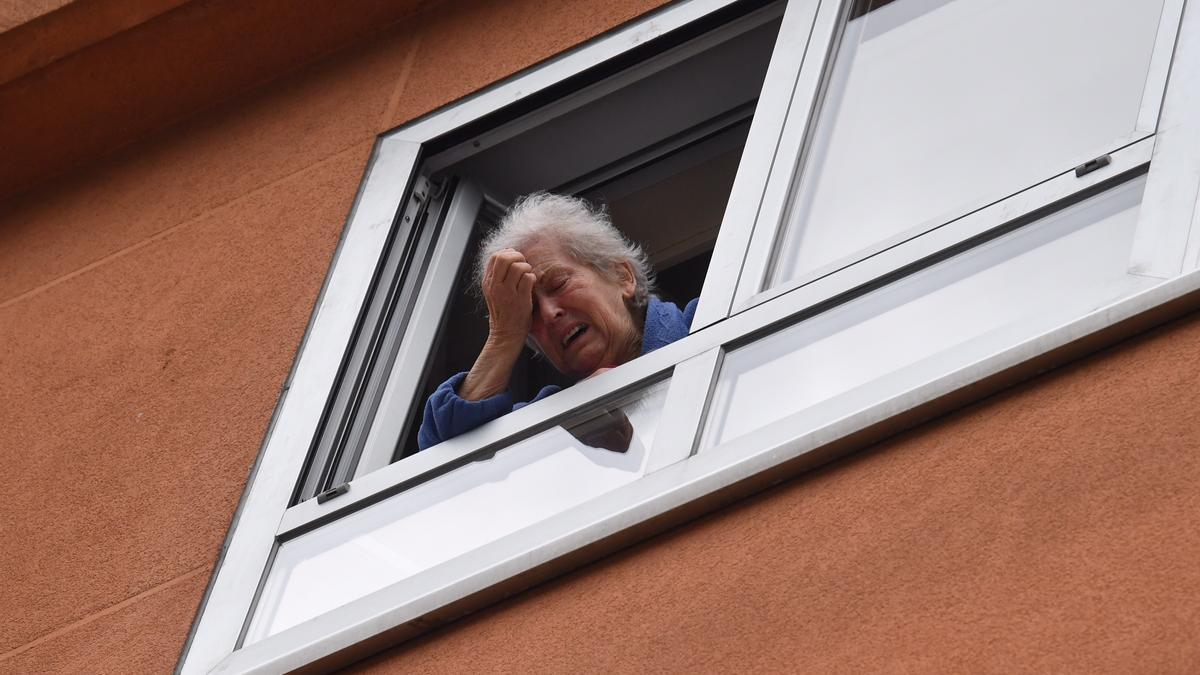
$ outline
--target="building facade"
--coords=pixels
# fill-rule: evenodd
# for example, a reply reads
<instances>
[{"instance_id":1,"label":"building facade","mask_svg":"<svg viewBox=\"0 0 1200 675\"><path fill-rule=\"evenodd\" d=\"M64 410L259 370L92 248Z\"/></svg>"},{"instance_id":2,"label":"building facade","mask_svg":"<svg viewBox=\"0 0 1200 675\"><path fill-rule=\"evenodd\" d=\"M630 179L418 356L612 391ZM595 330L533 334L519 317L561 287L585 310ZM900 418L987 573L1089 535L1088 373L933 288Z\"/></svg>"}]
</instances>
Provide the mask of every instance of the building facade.
<instances>
[{"instance_id":1,"label":"building facade","mask_svg":"<svg viewBox=\"0 0 1200 675\"><path fill-rule=\"evenodd\" d=\"M136 672L569 670L984 671L1193 672L1200 664L1200 529L1200 429L1191 403L1200 372L1193 220L1200 172L1188 76L1200 62L1200 25L1194 4L1168 0L1148 10L1087 17L1075 41L1096 41L1097 72L1037 87L990 68L988 44L946 56L935 32L886 43L959 6L954 31L996 3L688 2L372 2L348 12L337 4L103 1L10 7L0 18L0 367L4 375L3 454L12 472L4 512L2 672ZM517 193L551 187L596 196L644 240L664 272L664 291L701 297L699 322L687 340L426 454L408 457L413 404L428 379L460 362L444 331L458 331L455 284L476 230ZM503 488L542 434L578 429L599 409L623 411L638 426L652 397L657 434L628 475L602 491L514 521L499 504L495 536L455 536L444 557L373 577L357 548L309 582L271 578L377 531L350 518L383 510L388 525L429 485L437 506L469 491L436 487L457 476ZM864 222L893 181L955 199L857 243L787 228L795 222ZM987 111L1020 99L1001 119L936 117L939 81L972 72ZM835 368L840 388L772 394L753 373L788 382L850 352L863 373ZM1003 148L1037 136L1051 117L1080 137L1040 136L1018 163L1004 166ZM1068 58L1037 51L1036 34L1020 42L1035 71ZM858 316L902 318L847 342ZM1008 296L1037 320L972 325L1011 310ZM994 154L935 145L979 137L999 148ZM1076 23L1070 14L1044 20L1054 42ZM372 359L351 357L374 328L379 336ZM1114 258L1126 283L1090 275ZM831 348L793 364L790 356L820 343ZM886 82L904 84L893 100L874 96ZM998 268L999 283L972 282ZM915 43L932 51L906 61ZM362 280L342 296L341 279Z\"/></svg>"}]
</instances>

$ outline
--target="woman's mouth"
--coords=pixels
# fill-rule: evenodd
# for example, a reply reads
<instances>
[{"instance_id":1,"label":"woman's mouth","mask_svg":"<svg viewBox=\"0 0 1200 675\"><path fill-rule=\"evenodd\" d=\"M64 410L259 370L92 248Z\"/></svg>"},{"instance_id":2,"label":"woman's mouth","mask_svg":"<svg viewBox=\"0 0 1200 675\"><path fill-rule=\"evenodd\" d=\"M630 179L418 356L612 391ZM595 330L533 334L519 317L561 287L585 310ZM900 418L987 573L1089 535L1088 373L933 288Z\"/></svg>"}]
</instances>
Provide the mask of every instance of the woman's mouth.
<instances>
[{"instance_id":1,"label":"woman's mouth","mask_svg":"<svg viewBox=\"0 0 1200 675\"><path fill-rule=\"evenodd\" d=\"M561 343L564 349L568 347L588 330L587 324L580 323L573 328L563 337Z\"/></svg>"}]
</instances>

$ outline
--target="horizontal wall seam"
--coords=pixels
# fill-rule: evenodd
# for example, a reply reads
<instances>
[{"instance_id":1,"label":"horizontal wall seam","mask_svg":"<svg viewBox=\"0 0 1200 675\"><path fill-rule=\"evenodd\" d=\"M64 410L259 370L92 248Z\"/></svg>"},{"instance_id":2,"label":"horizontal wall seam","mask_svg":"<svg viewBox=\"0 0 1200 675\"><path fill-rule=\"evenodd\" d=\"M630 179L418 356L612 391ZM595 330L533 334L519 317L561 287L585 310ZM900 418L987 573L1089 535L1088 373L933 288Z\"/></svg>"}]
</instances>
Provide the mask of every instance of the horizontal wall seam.
<instances>
[{"instance_id":1,"label":"horizontal wall seam","mask_svg":"<svg viewBox=\"0 0 1200 675\"><path fill-rule=\"evenodd\" d=\"M215 205L201 213L153 234L141 240L36 287L22 292L6 300L0 301L1 310L58 285L64 283L166 237L224 208L232 206L303 172L321 165L355 147L371 140L376 136L372 134L361 137L317 160L267 183L257 186L226 201Z\"/></svg>"},{"instance_id":2,"label":"horizontal wall seam","mask_svg":"<svg viewBox=\"0 0 1200 675\"><path fill-rule=\"evenodd\" d=\"M170 580L153 587L115 604L75 621L0 655L0 663L19 655L42 644L78 629L119 611L149 597L185 582L203 573L207 573L210 568L210 564L205 564Z\"/></svg>"}]
</instances>

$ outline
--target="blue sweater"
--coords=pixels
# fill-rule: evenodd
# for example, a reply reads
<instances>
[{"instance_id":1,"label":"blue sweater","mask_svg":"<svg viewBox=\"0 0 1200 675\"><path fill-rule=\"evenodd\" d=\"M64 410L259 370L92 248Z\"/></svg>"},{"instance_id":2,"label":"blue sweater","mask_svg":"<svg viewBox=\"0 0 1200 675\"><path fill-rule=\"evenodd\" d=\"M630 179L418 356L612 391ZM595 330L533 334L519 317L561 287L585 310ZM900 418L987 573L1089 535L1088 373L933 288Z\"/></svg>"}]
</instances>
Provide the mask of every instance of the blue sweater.
<instances>
[{"instance_id":1,"label":"blue sweater","mask_svg":"<svg viewBox=\"0 0 1200 675\"><path fill-rule=\"evenodd\" d=\"M418 446L422 450L464 433L522 407L557 392L560 388L554 385L546 386L529 402L514 402L510 391L477 401L466 401L456 392L468 373L462 371L439 386L426 402L421 426L418 435ZM648 305L643 335L642 354L646 354L682 338L688 334L699 300L692 300L683 311L673 304L652 297Z\"/></svg>"}]
</instances>

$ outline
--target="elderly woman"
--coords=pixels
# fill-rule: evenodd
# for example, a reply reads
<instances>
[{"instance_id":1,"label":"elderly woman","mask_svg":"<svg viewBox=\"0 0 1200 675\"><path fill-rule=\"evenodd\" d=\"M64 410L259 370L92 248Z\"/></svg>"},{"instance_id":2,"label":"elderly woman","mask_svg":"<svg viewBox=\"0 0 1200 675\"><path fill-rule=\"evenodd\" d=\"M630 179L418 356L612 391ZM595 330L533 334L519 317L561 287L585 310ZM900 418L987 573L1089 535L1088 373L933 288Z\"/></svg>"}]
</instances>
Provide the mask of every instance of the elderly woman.
<instances>
[{"instance_id":1,"label":"elderly woman","mask_svg":"<svg viewBox=\"0 0 1200 675\"><path fill-rule=\"evenodd\" d=\"M489 336L470 371L457 374L439 386L426 403L418 440L421 450L472 429L527 404L514 402L508 388L513 370L525 344L537 350L560 372L583 380L686 336L697 306L694 299L684 311L653 296L653 273L643 252L615 229L606 214L579 198L536 192L517 201L481 246L474 275L488 309ZM546 386L532 401L537 401L558 391L557 386Z\"/></svg>"}]
</instances>

